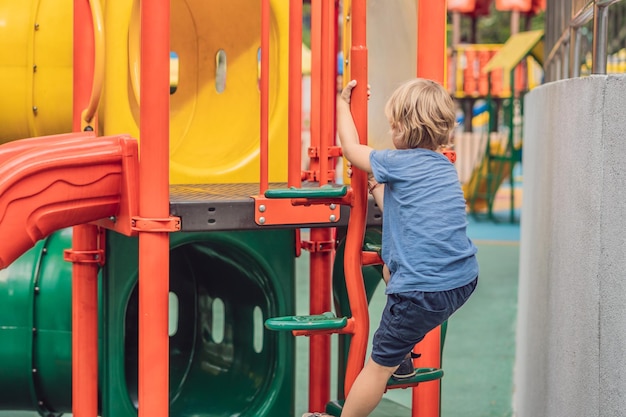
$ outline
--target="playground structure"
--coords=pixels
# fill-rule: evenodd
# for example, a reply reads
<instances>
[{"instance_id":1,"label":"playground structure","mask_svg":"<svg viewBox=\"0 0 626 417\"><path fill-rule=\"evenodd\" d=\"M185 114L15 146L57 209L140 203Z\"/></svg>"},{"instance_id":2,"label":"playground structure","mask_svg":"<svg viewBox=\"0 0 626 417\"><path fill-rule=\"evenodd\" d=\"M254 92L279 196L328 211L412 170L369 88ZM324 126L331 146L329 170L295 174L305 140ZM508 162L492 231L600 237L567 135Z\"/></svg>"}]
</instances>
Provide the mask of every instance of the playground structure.
<instances>
[{"instance_id":1,"label":"playground structure","mask_svg":"<svg viewBox=\"0 0 626 417\"><path fill-rule=\"evenodd\" d=\"M3 3L1 82L5 94L0 102L0 173L0 268L0 297L5 305L0 312L0 410L34 410L42 415L109 416L225 415L275 416L294 415L293 333L311 337L309 408L337 413L365 359L368 325L367 301L380 280L372 266L380 262L375 247L379 222L367 198L365 173L355 171L349 187L336 184L334 160L341 153L334 143L338 2L312 2L312 82L310 169L301 171L301 107L302 1L265 0L261 2L139 1L36 0ZM444 81L446 3L406 1L384 7L389 14L415 17L415 58L403 77L418 76ZM442 330L436 329L421 343L417 377L388 387L414 389L413 416L434 417L439 414ZM368 60L367 3L343 1L344 72L364 86L372 78L388 76ZM294 259L303 249L311 252L311 316L294 318ZM345 365L340 371L341 393L331 398L330 334L342 334ZM354 91L353 112L362 141L369 137L366 90ZM299 228L311 228L310 241L300 241ZM373 245L363 249L366 225ZM287 323L286 332L269 331L277 324ZM346 235L337 246L335 227ZM333 297L339 317L330 314Z\"/></svg>"},{"instance_id":2,"label":"playground structure","mask_svg":"<svg viewBox=\"0 0 626 417\"><path fill-rule=\"evenodd\" d=\"M543 59L542 39L544 31L532 31L530 23L534 17L546 8L546 0L495 0L495 9L510 15L510 36L505 44L482 44L477 42L477 19L491 14L493 0L450 0L448 4L452 25L451 47L448 54L448 89L459 104L463 122L454 139L458 157L457 171L463 186L469 213L478 218L485 216L491 220L498 220L493 212L497 193L505 178L510 180L509 222L515 222L515 187L514 168L521 163L523 98L526 93L542 83L543 77L542 63ZM462 18L470 21L469 30L462 35L461 24ZM520 28L521 16L525 17L524 29ZM478 109L484 109L478 118L474 116Z\"/></svg>"},{"instance_id":3,"label":"playground structure","mask_svg":"<svg viewBox=\"0 0 626 417\"><path fill-rule=\"evenodd\" d=\"M463 132L455 135L455 146L461 162L457 166L470 213L474 215L486 214L489 219L494 219L494 205L497 192L504 180L508 178L510 187L509 222L515 222L515 210L514 192L515 184L514 171L515 165L521 162L523 102L524 95L541 83L543 55L543 30L515 33L504 45L476 44L460 45L452 50L449 61L449 89L464 111ZM477 99L481 101L479 116L475 116ZM505 120L500 121L501 109Z\"/></svg>"}]
</instances>

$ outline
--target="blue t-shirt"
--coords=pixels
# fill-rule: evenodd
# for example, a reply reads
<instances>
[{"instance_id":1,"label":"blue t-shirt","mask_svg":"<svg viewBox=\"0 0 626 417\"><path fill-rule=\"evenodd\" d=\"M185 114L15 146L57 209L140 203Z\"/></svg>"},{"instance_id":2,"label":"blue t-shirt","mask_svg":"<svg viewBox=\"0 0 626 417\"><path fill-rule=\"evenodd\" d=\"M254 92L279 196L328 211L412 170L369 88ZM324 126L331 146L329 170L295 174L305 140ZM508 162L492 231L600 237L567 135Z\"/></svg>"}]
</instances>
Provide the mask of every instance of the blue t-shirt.
<instances>
[{"instance_id":1,"label":"blue t-shirt","mask_svg":"<svg viewBox=\"0 0 626 417\"><path fill-rule=\"evenodd\" d=\"M383 215L382 257L391 272L391 277L386 289L386 294L414 291L432 292L449 290L466 285L478 276L478 265L475 254L478 250L466 234L467 219L465 201L456 170L444 155L430 150L418 148L397 150L376 150L371 152L370 160L374 176L379 183L385 184Z\"/></svg>"}]
</instances>

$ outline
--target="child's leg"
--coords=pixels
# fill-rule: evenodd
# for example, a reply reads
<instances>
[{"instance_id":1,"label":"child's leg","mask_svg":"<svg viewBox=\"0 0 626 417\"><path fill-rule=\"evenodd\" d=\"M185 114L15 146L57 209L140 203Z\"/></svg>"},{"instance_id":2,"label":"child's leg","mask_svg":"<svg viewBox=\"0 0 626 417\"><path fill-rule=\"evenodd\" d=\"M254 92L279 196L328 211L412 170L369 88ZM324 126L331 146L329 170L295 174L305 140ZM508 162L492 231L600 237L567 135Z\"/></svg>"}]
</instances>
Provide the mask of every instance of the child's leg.
<instances>
[{"instance_id":1,"label":"child's leg","mask_svg":"<svg viewBox=\"0 0 626 417\"><path fill-rule=\"evenodd\" d=\"M345 402L341 415L343 417L366 417L373 411L381 400L386 388L387 382L397 367L388 367L382 366L376 363L370 358L356 379Z\"/></svg>"}]
</instances>

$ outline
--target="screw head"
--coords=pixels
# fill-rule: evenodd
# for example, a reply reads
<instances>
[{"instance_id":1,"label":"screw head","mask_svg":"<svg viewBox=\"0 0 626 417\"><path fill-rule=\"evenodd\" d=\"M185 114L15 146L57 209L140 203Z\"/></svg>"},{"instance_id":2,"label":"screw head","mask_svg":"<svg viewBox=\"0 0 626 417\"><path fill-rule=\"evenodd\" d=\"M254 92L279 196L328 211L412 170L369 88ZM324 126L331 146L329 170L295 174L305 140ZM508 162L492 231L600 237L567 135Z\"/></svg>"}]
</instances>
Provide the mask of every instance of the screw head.
<instances>
[{"instance_id":1,"label":"screw head","mask_svg":"<svg viewBox=\"0 0 626 417\"><path fill-rule=\"evenodd\" d=\"M264 218L266 217L261 217L259 218L259 222L261 225L265 224L266 219Z\"/></svg>"}]
</instances>

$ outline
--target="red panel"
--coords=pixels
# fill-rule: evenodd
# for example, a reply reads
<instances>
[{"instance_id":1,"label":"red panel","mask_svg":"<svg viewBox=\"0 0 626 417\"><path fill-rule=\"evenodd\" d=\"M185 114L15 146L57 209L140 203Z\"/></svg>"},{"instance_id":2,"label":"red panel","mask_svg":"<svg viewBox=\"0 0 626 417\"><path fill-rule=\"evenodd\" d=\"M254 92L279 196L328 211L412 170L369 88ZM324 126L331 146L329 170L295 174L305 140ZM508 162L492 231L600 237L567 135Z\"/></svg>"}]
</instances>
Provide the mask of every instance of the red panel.
<instances>
[{"instance_id":1,"label":"red panel","mask_svg":"<svg viewBox=\"0 0 626 417\"><path fill-rule=\"evenodd\" d=\"M511 11L530 12L532 4L532 0L496 0L496 9L500 11Z\"/></svg>"}]
</instances>

